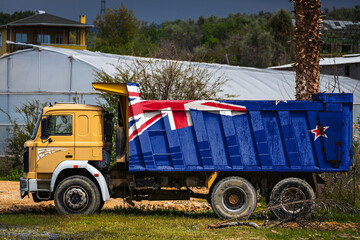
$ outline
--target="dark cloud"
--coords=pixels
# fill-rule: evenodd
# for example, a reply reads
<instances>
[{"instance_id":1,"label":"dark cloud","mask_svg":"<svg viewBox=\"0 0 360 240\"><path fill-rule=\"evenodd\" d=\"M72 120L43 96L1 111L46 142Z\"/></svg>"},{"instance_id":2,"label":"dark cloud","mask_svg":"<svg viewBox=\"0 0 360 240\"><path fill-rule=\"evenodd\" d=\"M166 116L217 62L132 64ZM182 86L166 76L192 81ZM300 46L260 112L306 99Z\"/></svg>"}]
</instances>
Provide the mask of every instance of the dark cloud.
<instances>
[{"instance_id":1,"label":"dark cloud","mask_svg":"<svg viewBox=\"0 0 360 240\"><path fill-rule=\"evenodd\" d=\"M122 3L128 8L133 9L136 17L141 20L152 22L160 23L166 20L185 19L191 18L196 19L200 16L206 17L211 15L220 16L226 16L230 13L256 13L260 11L267 11L274 12L281 8L288 10L292 10L292 4L287 0L259 0L255 1L233 0L180 0L176 1L172 0L125 0L121 1L113 0L106 0L106 7L111 8L118 7ZM96 16L100 11L101 0L11 0L0 0L0 11L10 13L18 11L41 9L49 13L74 20L77 20L79 15L86 14L88 23L92 23ZM358 0L347 0L343 1L333 0L322 1L323 7L331 9L334 7L353 7L360 4Z\"/></svg>"}]
</instances>

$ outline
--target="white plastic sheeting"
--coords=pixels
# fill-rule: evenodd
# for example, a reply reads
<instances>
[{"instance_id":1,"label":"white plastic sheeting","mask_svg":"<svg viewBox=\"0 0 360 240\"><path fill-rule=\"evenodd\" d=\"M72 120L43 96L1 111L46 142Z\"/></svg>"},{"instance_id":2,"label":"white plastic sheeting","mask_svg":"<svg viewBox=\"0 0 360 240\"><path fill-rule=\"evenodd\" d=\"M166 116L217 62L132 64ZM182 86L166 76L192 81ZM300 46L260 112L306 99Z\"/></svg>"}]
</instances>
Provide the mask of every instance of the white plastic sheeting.
<instances>
[{"instance_id":1,"label":"white plastic sheeting","mask_svg":"<svg viewBox=\"0 0 360 240\"><path fill-rule=\"evenodd\" d=\"M345 64L349 64L360 63L360 54L349 54L341 57L325 58L321 58L319 62L320 66L337 65ZM279 69L290 68L294 65L292 62L291 64L287 64L279 66L270 67L269 69Z\"/></svg>"},{"instance_id":2,"label":"white plastic sheeting","mask_svg":"<svg viewBox=\"0 0 360 240\"><path fill-rule=\"evenodd\" d=\"M95 71L103 70L112 76L116 71L115 66L125 66L132 63L135 59L154 60L141 58L86 51L74 50L50 47L36 47L6 55L0 56L0 107L12 117L22 121L21 117L15 113L15 107L20 106L27 101L38 99L43 102L47 101L56 102L72 102L75 92L83 94L85 102L91 104L97 104L96 95L91 84L94 80ZM295 77L293 72L264 69L249 68L215 64L185 62L185 64L195 64L201 68L205 68L214 73L214 77L222 76L229 81L223 86L224 94L235 95L235 99L252 100L277 100L294 99L295 89ZM360 116L360 81L345 77L339 77L340 92L350 92L354 93L355 116ZM9 124L6 114L0 113L0 155L4 153L5 140L7 136L6 128ZM331 92L335 77L328 75L321 75L321 91ZM339 92L336 88L334 92Z\"/></svg>"}]
</instances>

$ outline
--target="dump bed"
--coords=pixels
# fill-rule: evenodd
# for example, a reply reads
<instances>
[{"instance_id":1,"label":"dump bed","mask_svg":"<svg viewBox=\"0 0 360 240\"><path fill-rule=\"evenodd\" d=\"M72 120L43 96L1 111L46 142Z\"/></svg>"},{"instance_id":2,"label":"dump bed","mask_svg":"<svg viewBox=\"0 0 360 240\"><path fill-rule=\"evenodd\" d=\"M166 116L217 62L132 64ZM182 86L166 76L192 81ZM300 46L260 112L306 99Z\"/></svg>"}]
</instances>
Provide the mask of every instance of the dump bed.
<instances>
[{"instance_id":1,"label":"dump bed","mask_svg":"<svg viewBox=\"0 0 360 240\"><path fill-rule=\"evenodd\" d=\"M352 161L352 94L315 94L312 101L195 101L189 100L179 101L141 100L138 86L134 84L128 84L127 88L129 99L129 145L128 159L130 172L149 171L213 171L314 172L348 171Z\"/></svg>"}]
</instances>

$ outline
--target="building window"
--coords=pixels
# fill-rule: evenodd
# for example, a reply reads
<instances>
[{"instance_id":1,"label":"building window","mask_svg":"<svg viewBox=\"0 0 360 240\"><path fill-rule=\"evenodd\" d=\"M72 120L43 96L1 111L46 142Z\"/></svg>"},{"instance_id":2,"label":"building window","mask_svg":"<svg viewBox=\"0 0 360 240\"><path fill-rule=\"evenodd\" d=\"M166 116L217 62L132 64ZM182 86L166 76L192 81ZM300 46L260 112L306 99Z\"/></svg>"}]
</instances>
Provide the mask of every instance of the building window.
<instances>
[{"instance_id":1,"label":"building window","mask_svg":"<svg viewBox=\"0 0 360 240\"><path fill-rule=\"evenodd\" d=\"M25 43L27 43L27 34L25 33L16 33L16 42Z\"/></svg>"},{"instance_id":2,"label":"building window","mask_svg":"<svg viewBox=\"0 0 360 240\"><path fill-rule=\"evenodd\" d=\"M50 35L46 34L38 34L37 41L38 44L50 44Z\"/></svg>"},{"instance_id":3,"label":"building window","mask_svg":"<svg viewBox=\"0 0 360 240\"><path fill-rule=\"evenodd\" d=\"M56 35L56 42L54 43L59 44L63 44L63 36L61 35Z\"/></svg>"}]
</instances>

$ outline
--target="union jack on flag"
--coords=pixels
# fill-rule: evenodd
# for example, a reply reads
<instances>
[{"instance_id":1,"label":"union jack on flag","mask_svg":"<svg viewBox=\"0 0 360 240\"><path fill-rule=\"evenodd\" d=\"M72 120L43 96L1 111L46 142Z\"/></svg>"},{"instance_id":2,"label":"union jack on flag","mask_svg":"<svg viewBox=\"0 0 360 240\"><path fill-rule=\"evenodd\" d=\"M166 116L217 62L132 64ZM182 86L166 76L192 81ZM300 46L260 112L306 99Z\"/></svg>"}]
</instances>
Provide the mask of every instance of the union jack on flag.
<instances>
[{"instance_id":1,"label":"union jack on flag","mask_svg":"<svg viewBox=\"0 0 360 240\"><path fill-rule=\"evenodd\" d=\"M163 117L168 116L170 122L171 130L174 130L191 126L193 125L190 110L206 111L210 111L221 115L234 116L246 113L246 107L217 101L205 100L141 100L139 85L135 83L128 83L127 86L129 97L129 142L131 141L157 122Z\"/></svg>"}]
</instances>

